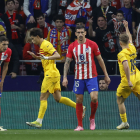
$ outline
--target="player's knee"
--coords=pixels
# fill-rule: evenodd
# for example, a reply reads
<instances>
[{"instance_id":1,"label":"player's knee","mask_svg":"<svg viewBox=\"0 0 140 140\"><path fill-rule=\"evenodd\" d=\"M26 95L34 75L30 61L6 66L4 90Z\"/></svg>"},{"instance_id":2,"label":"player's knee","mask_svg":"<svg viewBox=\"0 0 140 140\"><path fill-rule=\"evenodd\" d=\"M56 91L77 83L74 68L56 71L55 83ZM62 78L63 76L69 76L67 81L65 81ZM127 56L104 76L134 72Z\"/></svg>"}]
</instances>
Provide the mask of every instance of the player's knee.
<instances>
[{"instance_id":1,"label":"player's knee","mask_svg":"<svg viewBox=\"0 0 140 140\"><path fill-rule=\"evenodd\" d=\"M77 97L76 98L76 103L82 103L83 102L83 98Z\"/></svg>"},{"instance_id":2,"label":"player's knee","mask_svg":"<svg viewBox=\"0 0 140 140\"><path fill-rule=\"evenodd\" d=\"M98 101L98 97L97 96L93 96L92 98L91 96L91 101L96 103Z\"/></svg>"}]
</instances>

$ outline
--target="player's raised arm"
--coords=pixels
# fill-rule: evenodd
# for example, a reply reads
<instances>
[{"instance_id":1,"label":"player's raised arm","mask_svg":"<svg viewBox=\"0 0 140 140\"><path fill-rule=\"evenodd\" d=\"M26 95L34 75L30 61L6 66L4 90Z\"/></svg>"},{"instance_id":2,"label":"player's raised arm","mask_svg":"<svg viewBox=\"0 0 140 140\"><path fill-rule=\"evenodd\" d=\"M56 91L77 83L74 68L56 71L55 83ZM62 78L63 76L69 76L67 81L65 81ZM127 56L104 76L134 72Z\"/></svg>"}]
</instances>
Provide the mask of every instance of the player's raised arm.
<instances>
[{"instance_id":1,"label":"player's raised arm","mask_svg":"<svg viewBox=\"0 0 140 140\"><path fill-rule=\"evenodd\" d=\"M129 30L128 26L128 22L125 20L124 19L123 23L126 30L126 34L127 34L129 38L129 42L132 43L132 36Z\"/></svg>"},{"instance_id":2,"label":"player's raised arm","mask_svg":"<svg viewBox=\"0 0 140 140\"><path fill-rule=\"evenodd\" d=\"M108 75L104 62L101 56L102 55L100 55L96 56L97 59L99 64L102 69L105 76L105 80L108 85L109 85L111 81Z\"/></svg>"}]
</instances>

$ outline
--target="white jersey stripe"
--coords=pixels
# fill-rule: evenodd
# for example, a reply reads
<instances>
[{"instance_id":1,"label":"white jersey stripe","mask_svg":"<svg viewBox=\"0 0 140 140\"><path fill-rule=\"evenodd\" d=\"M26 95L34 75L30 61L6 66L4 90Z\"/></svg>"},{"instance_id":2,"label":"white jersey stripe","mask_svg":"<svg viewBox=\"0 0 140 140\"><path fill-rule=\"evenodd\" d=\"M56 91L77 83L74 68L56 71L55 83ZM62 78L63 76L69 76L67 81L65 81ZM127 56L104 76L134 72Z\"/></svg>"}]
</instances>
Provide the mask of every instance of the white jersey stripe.
<instances>
[{"instance_id":1,"label":"white jersey stripe","mask_svg":"<svg viewBox=\"0 0 140 140\"><path fill-rule=\"evenodd\" d=\"M77 79L77 62L76 51L76 47L75 49L74 47L73 52L75 59L76 63L75 61L75 71L76 69L75 74L75 79Z\"/></svg>"},{"instance_id":2,"label":"white jersey stripe","mask_svg":"<svg viewBox=\"0 0 140 140\"><path fill-rule=\"evenodd\" d=\"M83 44L83 53L85 58L84 62L87 62L86 53L86 44ZM87 63L85 63L84 66L84 79L87 79Z\"/></svg>"},{"instance_id":3,"label":"white jersey stripe","mask_svg":"<svg viewBox=\"0 0 140 140\"><path fill-rule=\"evenodd\" d=\"M92 78L92 66L91 53L91 47L88 46L89 50L89 57L88 55L89 59L89 78Z\"/></svg>"},{"instance_id":4,"label":"white jersey stripe","mask_svg":"<svg viewBox=\"0 0 140 140\"><path fill-rule=\"evenodd\" d=\"M79 79L82 79L82 64L79 63ZM81 62L80 58L81 50L81 45L78 45L78 62Z\"/></svg>"}]
</instances>

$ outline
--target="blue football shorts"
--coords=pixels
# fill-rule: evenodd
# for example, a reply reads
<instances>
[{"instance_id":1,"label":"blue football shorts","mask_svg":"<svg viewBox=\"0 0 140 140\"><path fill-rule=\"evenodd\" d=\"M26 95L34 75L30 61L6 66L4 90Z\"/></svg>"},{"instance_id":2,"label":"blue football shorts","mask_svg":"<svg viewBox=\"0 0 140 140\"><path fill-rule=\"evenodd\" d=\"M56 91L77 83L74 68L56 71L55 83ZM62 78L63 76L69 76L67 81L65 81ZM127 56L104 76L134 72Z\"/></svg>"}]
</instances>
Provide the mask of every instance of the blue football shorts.
<instances>
[{"instance_id":1,"label":"blue football shorts","mask_svg":"<svg viewBox=\"0 0 140 140\"><path fill-rule=\"evenodd\" d=\"M89 94L94 91L99 91L97 79L97 77L93 77L95 78L88 79L84 79L80 80L81 79L75 79L74 81L73 92L76 94L83 94L84 96L84 92L86 88L87 88L87 89L89 93Z\"/></svg>"}]
</instances>

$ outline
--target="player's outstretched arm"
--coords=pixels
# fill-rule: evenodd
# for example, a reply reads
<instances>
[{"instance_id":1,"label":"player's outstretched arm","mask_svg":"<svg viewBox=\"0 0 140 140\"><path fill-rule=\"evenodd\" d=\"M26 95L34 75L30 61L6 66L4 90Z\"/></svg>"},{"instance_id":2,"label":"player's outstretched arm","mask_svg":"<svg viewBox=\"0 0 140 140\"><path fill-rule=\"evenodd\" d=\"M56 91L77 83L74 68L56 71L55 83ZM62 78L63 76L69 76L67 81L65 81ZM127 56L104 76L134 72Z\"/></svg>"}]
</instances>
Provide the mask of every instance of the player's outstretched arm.
<instances>
[{"instance_id":1,"label":"player's outstretched arm","mask_svg":"<svg viewBox=\"0 0 140 140\"><path fill-rule=\"evenodd\" d=\"M133 87L133 86L130 80L130 71L128 63L128 61L124 61L123 64L124 69L127 79L129 87Z\"/></svg>"},{"instance_id":2,"label":"player's outstretched arm","mask_svg":"<svg viewBox=\"0 0 140 140\"><path fill-rule=\"evenodd\" d=\"M56 51L56 53L55 51L53 55L48 57L43 55L39 53L38 54L40 55L41 59L49 60L53 60L61 58L60 57L59 53Z\"/></svg>"},{"instance_id":3,"label":"player's outstretched arm","mask_svg":"<svg viewBox=\"0 0 140 140\"><path fill-rule=\"evenodd\" d=\"M102 55L100 55L96 56L97 59L99 64L102 69L105 76L105 80L108 85L109 85L111 81L108 75L104 62L101 56Z\"/></svg>"},{"instance_id":4,"label":"player's outstretched arm","mask_svg":"<svg viewBox=\"0 0 140 140\"><path fill-rule=\"evenodd\" d=\"M66 57L66 60L64 66L64 72L62 85L66 87L67 87L68 82L67 78L67 74L69 69L70 63L72 59L68 57Z\"/></svg>"},{"instance_id":5,"label":"player's outstretched arm","mask_svg":"<svg viewBox=\"0 0 140 140\"><path fill-rule=\"evenodd\" d=\"M4 91L3 90L3 85L6 74L7 74L9 62L4 62L3 68L2 71L2 76L0 84L0 92Z\"/></svg>"},{"instance_id":6,"label":"player's outstretched arm","mask_svg":"<svg viewBox=\"0 0 140 140\"><path fill-rule=\"evenodd\" d=\"M124 19L123 23L126 30L126 34L130 37L129 38L130 43L132 43L132 36L129 30L128 26L128 22L125 20Z\"/></svg>"},{"instance_id":7,"label":"player's outstretched arm","mask_svg":"<svg viewBox=\"0 0 140 140\"><path fill-rule=\"evenodd\" d=\"M27 51L27 53L29 53L33 58L38 59L39 59L40 61L41 57L36 55L32 52L31 51Z\"/></svg>"}]
</instances>

